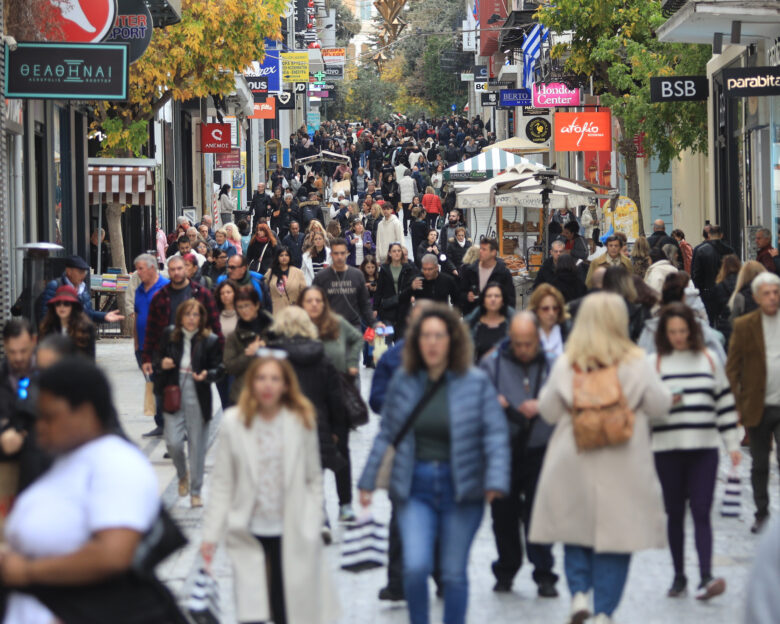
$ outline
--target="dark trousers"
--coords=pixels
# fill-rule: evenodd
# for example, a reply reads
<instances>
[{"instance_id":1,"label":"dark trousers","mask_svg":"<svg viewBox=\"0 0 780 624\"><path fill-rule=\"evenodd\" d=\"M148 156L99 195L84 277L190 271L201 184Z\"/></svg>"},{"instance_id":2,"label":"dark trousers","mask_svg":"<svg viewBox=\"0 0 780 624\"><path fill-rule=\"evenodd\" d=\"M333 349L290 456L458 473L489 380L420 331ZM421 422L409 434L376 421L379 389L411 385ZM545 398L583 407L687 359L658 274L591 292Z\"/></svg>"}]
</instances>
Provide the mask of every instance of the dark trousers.
<instances>
[{"instance_id":1,"label":"dark trousers","mask_svg":"<svg viewBox=\"0 0 780 624\"><path fill-rule=\"evenodd\" d=\"M780 466L780 406L766 406L759 426L748 428L750 449L752 459L751 478L753 493L756 509L756 518L766 517L769 513L769 499L768 490L769 466L772 438L775 437L777 460Z\"/></svg>"},{"instance_id":2,"label":"dark trousers","mask_svg":"<svg viewBox=\"0 0 780 624\"><path fill-rule=\"evenodd\" d=\"M272 617L273 624L286 624L286 610L284 596L284 588L282 571L281 548L281 537L271 537L255 536L260 543L264 550L266 562L266 574L268 581L268 594Z\"/></svg>"},{"instance_id":3,"label":"dark trousers","mask_svg":"<svg viewBox=\"0 0 780 624\"><path fill-rule=\"evenodd\" d=\"M435 213L427 213L427 218L426 220L428 224L431 229L436 229L439 215Z\"/></svg>"},{"instance_id":4,"label":"dark trousers","mask_svg":"<svg viewBox=\"0 0 780 624\"><path fill-rule=\"evenodd\" d=\"M340 506L352 503L352 480L351 463L349 447L349 429L345 427L337 433L338 439L336 445L339 452L346 462L346 464L342 469L335 473L336 486Z\"/></svg>"},{"instance_id":5,"label":"dark trousers","mask_svg":"<svg viewBox=\"0 0 780 624\"><path fill-rule=\"evenodd\" d=\"M676 575L684 575L684 530L686 501L690 507L694 525L695 544L699 561L701 580L711 578L712 535L711 512L717 474L718 460L718 449L697 449L695 450L675 450L654 453L656 468L662 488L667 519L667 532L674 568Z\"/></svg>"},{"instance_id":6,"label":"dark trousers","mask_svg":"<svg viewBox=\"0 0 780 624\"><path fill-rule=\"evenodd\" d=\"M524 444L522 437L513 442L511 483L510 492L507 497L494 500L491 504L492 525L499 558L492 565L493 572L497 580L511 582L522 565L523 557L523 539L519 528L522 521L528 559L534 566L533 579L537 584L547 579L555 583L558 577L552 571L554 564L551 545L545 545L530 543L527 538L536 489L545 453L545 447L523 450Z\"/></svg>"},{"instance_id":7,"label":"dark trousers","mask_svg":"<svg viewBox=\"0 0 780 624\"><path fill-rule=\"evenodd\" d=\"M219 394L223 410L234 405L234 403L230 398L230 390L235 378L231 375L225 375L215 384Z\"/></svg>"},{"instance_id":8,"label":"dark trousers","mask_svg":"<svg viewBox=\"0 0 780 624\"><path fill-rule=\"evenodd\" d=\"M409 224L411 220L411 203L402 203L403 215L403 224L404 236L408 235L408 230Z\"/></svg>"},{"instance_id":9,"label":"dark trousers","mask_svg":"<svg viewBox=\"0 0 780 624\"><path fill-rule=\"evenodd\" d=\"M155 411L154 420L156 427L164 428L164 419L162 413L162 397L155 391ZM135 354L138 366L141 368L142 362L142 350L136 350ZM154 373L149 377L149 381L154 382Z\"/></svg>"}]
</instances>

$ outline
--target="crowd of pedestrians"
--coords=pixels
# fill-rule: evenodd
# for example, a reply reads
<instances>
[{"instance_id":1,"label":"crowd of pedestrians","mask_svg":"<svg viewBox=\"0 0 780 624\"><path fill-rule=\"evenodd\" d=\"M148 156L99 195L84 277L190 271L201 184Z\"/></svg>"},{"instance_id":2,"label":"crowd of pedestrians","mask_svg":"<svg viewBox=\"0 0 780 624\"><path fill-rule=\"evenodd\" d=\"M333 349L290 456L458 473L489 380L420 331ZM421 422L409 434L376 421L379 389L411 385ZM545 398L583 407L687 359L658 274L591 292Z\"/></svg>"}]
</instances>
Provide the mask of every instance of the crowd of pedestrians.
<instances>
[{"instance_id":1,"label":"crowd of pedestrians","mask_svg":"<svg viewBox=\"0 0 780 624\"><path fill-rule=\"evenodd\" d=\"M557 599L560 570L572 597L570 623L610 623L621 599L633 552L669 546L669 598L687 593L684 542L686 508L691 510L699 570L694 596L706 602L727 590L713 562L712 510L721 447L735 468L749 443L755 533L763 531L769 516L768 474L772 443L780 447L780 259L760 230L757 259L742 264L717 226L708 226L703 243L692 249L679 229L667 236L663 222L631 244L620 233L607 236L602 245L581 236L586 226L568 209L552 214L549 256L539 271L525 309L520 311L513 278L493 239L473 240L439 173L488 142L481 120L454 119L398 126L364 123L356 131L326 123L313 138L295 138L298 159L319 146L348 156L349 164L275 171L253 196L250 219L215 229L211 216L194 225L183 218L153 253L138 255L123 315L132 316L137 364L153 389L156 426L143 435L162 438L177 475L178 495L204 511L200 553L208 569L222 543L232 564L237 618L243 623L314 624L336 621L338 611L325 553L335 534L324 507L323 470L333 471L339 503L338 523L348 527L361 513L352 500L357 486L360 506L369 508L376 490L387 488L392 506L386 587L378 588L380 601L405 601L412 624L430 622L429 577L434 577L447 624L467 621L469 548L489 506L497 555L491 566L496 592L509 592L526 556L541 599ZM0 557L7 623L74 621L74 598L89 600L97 621L118 621L120 609L149 622L183 622L172 595L153 576L153 566L138 570L137 554L163 517L152 467L122 433L106 377L94 364L97 323L121 320L123 314L96 312L90 302L86 262L74 256L61 277L48 284L36 307L37 319L8 321L2 330L6 359L0 372L0 469L15 465L15 502L4 523L7 549ZM353 465L349 434L365 422L354 412L361 366L375 369L366 395L381 421L365 464ZM222 409L213 471L204 497L204 468L212 417ZM225 221L233 218L229 188L222 188L218 205ZM352 184L343 200L328 194L334 182ZM771 603L774 589L750 599ZM563 562L552 556L555 543L563 544ZM215 384L221 405L211 401Z\"/></svg>"}]
</instances>

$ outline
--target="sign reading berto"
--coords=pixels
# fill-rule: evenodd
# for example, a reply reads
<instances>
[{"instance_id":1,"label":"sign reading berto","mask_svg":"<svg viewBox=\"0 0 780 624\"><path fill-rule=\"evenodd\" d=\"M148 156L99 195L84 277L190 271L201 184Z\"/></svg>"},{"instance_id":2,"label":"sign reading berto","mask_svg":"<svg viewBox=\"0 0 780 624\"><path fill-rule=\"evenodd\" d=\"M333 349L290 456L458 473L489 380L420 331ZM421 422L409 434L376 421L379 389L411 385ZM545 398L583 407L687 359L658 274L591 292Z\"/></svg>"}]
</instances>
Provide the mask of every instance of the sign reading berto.
<instances>
[{"instance_id":1,"label":"sign reading berto","mask_svg":"<svg viewBox=\"0 0 780 624\"><path fill-rule=\"evenodd\" d=\"M650 86L651 102L671 102L705 100L708 98L709 90L709 82L706 76L666 76L664 77L652 77L650 80Z\"/></svg>"},{"instance_id":2,"label":"sign reading berto","mask_svg":"<svg viewBox=\"0 0 780 624\"><path fill-rule=\"evenodd\" d=\"M730 97L767 96L780 95L780 66L776 67L764 67L724 69L722 73L725 94Z\"/></svg>"},{"instance_id":3,"label":"sign reading berto","mask_svg":"<svg viewBox=\"0 0 780 624\"><path fill-rule=\"evenodd\" d=\"M18 43L16 49L12 51L5 45L5 97L27 99L116 100L126 100L128 89L128 45L122 43L98 44L27 43Z\"/></svg>"},{"instance_id":4,"label":"sign reading berto","mask_svg":"<svg viewBox=\"0 0 780 624\"><path fill-rule=\"evenodd\" d=\"M571 89L562 83L550 83L548 84L537 84L533 85L533 106L541 108L577 106L581 105L580 88Z\"/></svg>"},{"instance_id":5,"label":"sign reading berto","mask_svg":"<svg viewBox=\"0 0 780 624\"><path fill-rule=\"evenodd\" d=\"M531 106L531 92L527 89L509 89L507 90L501 90L499 93L500 98L499 102L500 106Z\"/></svg>"},{"instance_id":6,"label":"sign reading berto","mask_svg":"<svg viewBox=\"0 0 780 624\"><path fill-rule=\"evenodd\" d=\"M555 151L607 151L612 149L611 120L611 113L607 110L598 112L576 113L555 113Z\"/></svg>"}]
</instances>

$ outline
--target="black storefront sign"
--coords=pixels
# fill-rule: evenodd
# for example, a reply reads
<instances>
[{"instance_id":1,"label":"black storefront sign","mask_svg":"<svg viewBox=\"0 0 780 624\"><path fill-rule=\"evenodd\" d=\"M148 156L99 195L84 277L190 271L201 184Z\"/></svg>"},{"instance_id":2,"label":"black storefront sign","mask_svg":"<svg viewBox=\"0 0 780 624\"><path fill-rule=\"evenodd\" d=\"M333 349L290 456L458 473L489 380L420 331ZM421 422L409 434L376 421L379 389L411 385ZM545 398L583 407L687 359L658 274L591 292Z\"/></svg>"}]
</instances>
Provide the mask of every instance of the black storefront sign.
<instances>
[{"instance_id":1,"label":"black storefront sign","mask_svg":"<svg viewBox=\"0 0 780 624\"><path fill-rule=\"evenodd\" d=\"M295 93L286 90L276 94L276 106L277 110L290 110L295 108L296 98Z\"/></svg>"},{"instance_id":2,"label":"black storefront sign","mask_svg":"<svg viewBox=\"0 0 780 624\"><path fill-rule=\"evenodd\" d=\"M707 100L709 93L709 82L706 76L667 76L663 77L652 77L650 80L650 86L651 102L661 103L662 102L673 102Z\"/></svg>"},{"instance_id":3,"label":"black storefront sign","mask_svg":"<svg viewBox=\"0 0 780 624\"><path fill-rule=\"evenodd\" d=\"M486 92L480 94L481 102L481 106L486 107L497 106L498 102L498 92Z\"/></svg>"},{"instance_id":4,"label":"black storefront sign","mask_svg":"<svg viewBox=\"0 0 780 624\"><path fill-rule=\"evenodd\" d=\"M552 133L552 127L550 121L543 117L535 117L526 123L525 133L528 140L536 144L540 144L545 143L550 140Z\"/></svg>"},{"instance_id":5,"label":"black storefront sign","mask_svg":"<svg viewBox=\"0 0 780 624\"><path fill-rule=\"evenodd\" d=\"M129 44L129 62L132 64L142 56L148 47L152 39L153 21L150 11L143 0L117 0L117 14L114 25L105 40L109 42L123 42Z\"/></svg>"},{"instance_id":6,"label":"black storefront sign","mask_svg":"<svg viewBox=\"0 0 780 624\"><path fill-rule=\"evenodd\" d=\"M523 116L528 117L549 115L551 110L547 108L527 107L522 107L522 112Z\"/></svg>"},{"instance_id":7,"label":"black storefront sign","mask_svg":"<svg viewBox=\"0 0 780 624\"><path fill-rule=\"evenodd\" d=\"M5 46L6 64L6 80L5 97L24 99L104 100L126 100L128 92L128 45L123 43L80 44L62 43L17 43L17 50L11 51Z\"/></svg>"},{"instance_id":8,"label":"black storefront sign","mask_svg":"<svg viewBox=\"0 0 780 624\"><path fill-rule=\"evenodd\" d=\"M744 68L724 69L722 73L724 93L728 97L768 96L780 95L780 66L776 67L764 67Z\"/></svg>"}]
</instances>

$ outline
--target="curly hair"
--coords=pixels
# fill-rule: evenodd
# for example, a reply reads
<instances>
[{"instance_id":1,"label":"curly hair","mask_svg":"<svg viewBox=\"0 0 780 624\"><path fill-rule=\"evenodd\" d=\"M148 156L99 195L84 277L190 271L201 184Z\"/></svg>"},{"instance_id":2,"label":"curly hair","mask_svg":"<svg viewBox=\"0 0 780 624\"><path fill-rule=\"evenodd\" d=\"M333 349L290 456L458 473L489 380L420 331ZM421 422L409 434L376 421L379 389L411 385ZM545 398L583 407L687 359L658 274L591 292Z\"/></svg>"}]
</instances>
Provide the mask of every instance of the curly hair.
<instances>
[{"instance_id":1,"label":"curly hair","mask_svg":"<svg viewBox=\"0 0 780 624\"><path fill-rule=\"evenodd\" d=\"M433 318L441 320L446 326L450 344L448 355L447 369L456 373L461 374L467 371L473 362L473 345L465 324L461 322L459 316L448 306L441 304L434 304L424 310L408 329L402 358L404 369L411 374L427 368L422 356L420 348L421 330L423 324L429 319Z\"/></svg>"},{"instance_id":2,"label":"curly hair","mask_svg":"<svg viewBox=\"0 0 780 624\"><path fill-rule=\"evenodd\" d=\"M557 323L562 323L569 318L564 297L558 289L548 283L543 283L536 287L531 296L529 303L528 310L537 315L537 310L544 299L548 296L552 296L556 301L559 309Z\"/></svg>"},{"instance_id":3,"label":"curly hair","mask_svg":"<svg viewBox=\"0 0 780 624\"><path fill-rule=\"evenodd\" d=\"M669 304L663 307L660 313L659 321L655 339L657 353L661 356L670 354L674 350L669 340L667 333L667 326L669 321L673 318L681 318L686 324L689 330L688 345L688 349L698 352L704 350L705 346L701 327L697 321L692 310L686 305L678 301Z\"/></svg>"}]
</instances>

